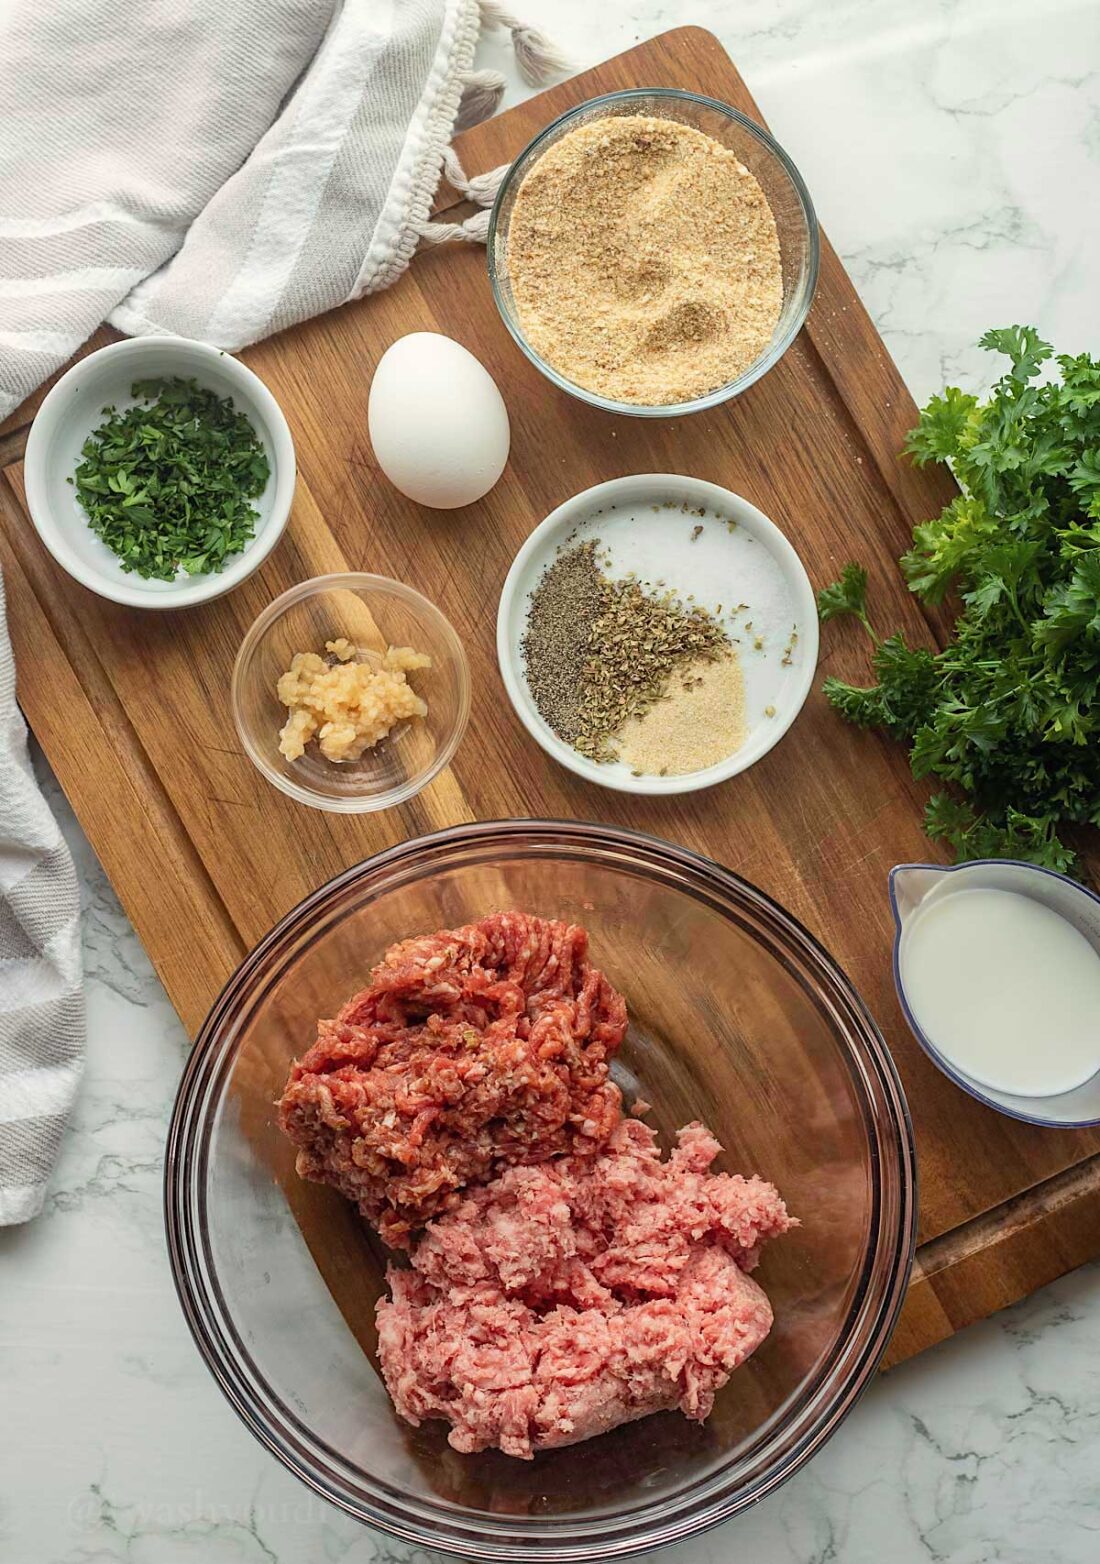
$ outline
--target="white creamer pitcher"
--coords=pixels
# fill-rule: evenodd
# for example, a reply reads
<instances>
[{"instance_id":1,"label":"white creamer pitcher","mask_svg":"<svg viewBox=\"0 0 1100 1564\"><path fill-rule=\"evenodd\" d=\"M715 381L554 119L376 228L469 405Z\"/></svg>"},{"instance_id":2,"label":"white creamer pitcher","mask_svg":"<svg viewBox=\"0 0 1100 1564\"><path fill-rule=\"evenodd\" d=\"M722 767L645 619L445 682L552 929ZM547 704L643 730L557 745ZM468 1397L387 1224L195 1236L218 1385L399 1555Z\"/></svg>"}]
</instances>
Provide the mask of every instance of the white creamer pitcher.
<instances>
[{"instance_id":1,"label":"white creamer pitcher","mask_svg":"<svg viewBox=\"0 0 1100 1564\"><path fill-rule=\"evenodd\" d=\"M978 860L948 868L931 864L903 864L892 869L888 882L896 927L893 960L896 987L906 1019L919 1044L938 1067L967 1092L1001 1112L1032 1123L1077 1128L1100 1123L1100 1068L1080 1084L1054 1095L1017 1095L973 1079L917 1021L913 993L907 993L904 979L906 943L912 937L919 914L965 891L1006 891L1040 904L1075 929L1100 957L1100 898L1070 878L1025 862L1009 860ZM1097 1059L1100 1063L1100 1010L1096 1011ZM1041 982L1044 974L1037 972L1036 981Z\"/></svg>"}]
</instances>

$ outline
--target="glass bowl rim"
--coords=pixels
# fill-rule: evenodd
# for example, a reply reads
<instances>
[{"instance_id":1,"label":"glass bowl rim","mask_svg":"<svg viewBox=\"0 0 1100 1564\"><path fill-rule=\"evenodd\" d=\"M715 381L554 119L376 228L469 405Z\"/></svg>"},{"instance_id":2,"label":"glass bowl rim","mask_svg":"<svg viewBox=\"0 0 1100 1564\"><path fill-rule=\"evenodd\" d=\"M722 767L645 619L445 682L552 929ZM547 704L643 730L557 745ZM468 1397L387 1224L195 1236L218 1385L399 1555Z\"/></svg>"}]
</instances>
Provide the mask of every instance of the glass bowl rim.
<instances>
[{"instance_id":1,"label":"glass bowl rim","mask_svg":"<svg viewBox=\"0 0 1100 1564\"><path fill-rule=\"evenodd\" d=\"M502 1564L521 1558L580 1564L624 1558L694 1536L746 1509L786 1481L825 1443L865 1391L898 1322L914 1260L917 1218L917 1172L912 1124L898 1070L873 1017L844 971L799 920L757 887L712 859L644 832L576 820L511 819L463 824L400 842L334 876L291 909L246 957L222 988L196 1038L182 1075L170 1123L165 1157L164 1218L172 1279L192 1337L228 1402L261 1443L314 1492L354 1518L411 1545ZM324 914L358 881L383 878L403 868L421 878L439 869L439 852L524 846L533 848L631 854L672 889L722 892L766 915L828 981L853 1020L890 1113L871 1134L875 1209L857 1288L838 1345L798 1407L804 1427L788 1428L780 1459L733 1496L723 1491L729 1474L720 1471L626 1516L517 1518L465 1511L442 1500L412 1499L395 1486L359 1473L358 1492L351 1491L350 1462L300 1422L250 1363L209 1260L205 1220L208 1149L214 1110L220 1102L240 1026L214 1051L218 1032L261 973L269 984L273 959L285 966L307 921ZM894 1223L883 1221L883 1170L887 1159L892 1166ZM871 1105L865 1083L862 1094L865 1123ZM326 1471L318 1456L334 1458ZM782 1423L769 1437L784 1437Z\"/></svg>"},{"instance_id":2,"label":"glass bowl rim","mask_svg":"<svg viewBox=\"0 0 1100 1564\"><path fill-rule=\"evenodd\" d=\"M471 677L465 649L452 623L439 607L418 590L397 579L366 572L330 572L295 584L270 602L249 626L235 657L230 683L230 697L235 730L250 761L273 786L298 802L330 813L355 814L374 812L405 803L422 791L451 761L465 733L471 711ZM440 744L429 766L400 785L375 793L328 798L302 785L270 765L255 742L241 712L241 691L246 669L265 633L288 609L311 596L340 588L352 590L367 588L400 599L433 624L448 644L448 652L457 671L458 705L445 742Z\"/></svg>"},{"instance_id":3,"label":"glass bowl rim","mask_svg":"<svg viewBox=\"0 0 1100 1564\"><path fill-rule=\"evenodd\" d=\"M588 99L557 116L525 145L508 167L491 208L486 247L488 275L494 302L507 331L528 359L554 385L587 404L617 415L652 418L685 416L717 406L743 393L779 361L804 325L816 292L820 263L820 231L812 199L797 166L769 130L730 104L686 89L659 87L623 89ZM805 223L807 247L807 276L801 302L785 328L741 375L701 397L673 404L639 404L610 399L570 381L538 354L505 304L496 259L497 233L504 201L545 142L569 122L597 108L655 98L687 102L716 112L741 126L784 170L798 199Z\"/></svg>"}]
</instances>

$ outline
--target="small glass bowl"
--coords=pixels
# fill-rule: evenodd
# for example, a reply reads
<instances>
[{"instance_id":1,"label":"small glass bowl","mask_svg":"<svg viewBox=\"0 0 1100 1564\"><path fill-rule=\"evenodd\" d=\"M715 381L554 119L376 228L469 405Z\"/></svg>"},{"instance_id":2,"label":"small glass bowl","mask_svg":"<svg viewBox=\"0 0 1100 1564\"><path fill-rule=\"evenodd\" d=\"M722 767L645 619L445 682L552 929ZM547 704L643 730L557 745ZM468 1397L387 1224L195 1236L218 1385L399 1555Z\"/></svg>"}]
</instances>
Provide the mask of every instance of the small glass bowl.
<instances>
[{"instance_id":1,"label":"small glass bowl","mask_svg":"<svg viewBox=\"0 0 1100 1564\"><path fill-rule=\"evenodd\" d=\"M395 580L367 573L342 573L313 578L290 589L270 604L250 628L239 650L232 675L231 697L234 722L248 757L276 788L302 803L335 813L363 813L393 807L415 796L448 764L464 734L470 711L470 675L462 643L442 612L415 590ZM410 681L428 704L427 716L399 723L388 736L354 762L327 761L313 742L296 761L288 761L279 753L279 734L288 714L276 695L277 682L297 652L314 651L324 655L326 642L345 637L359 648L359 659L378 665L388 646L409 646L432 657L432 668L411 674Z\"/></svg>"},{"instance_id":2,"label":"small glass bowl","mask_svg":"<svg viewBox=\"0 0 1100 1564\"><path fill-rule=\"evenodd\" d=\"M816 287L820 248L817 221L808 191L792 160L767 131L730 105L689 92L666 87L621 91L590 100L560 116L527 145L509 168L492 209L488 239L488 272L495 302L508 331L532 363L555 385L588 404L613 413L639 417L677 417L713 407L740 394L768 371L786 351L806 319ZM701 131L734 152L760 183L776 220L783 281L783 306L768 347L735 379L691 401L649 406L612 400L571 381L539 355L527 340L515 306L507 260L508 235L512 212L522 182L535 163L566 134L597 118L630 114L675 120Z\"/></svg>"}]
</instances>

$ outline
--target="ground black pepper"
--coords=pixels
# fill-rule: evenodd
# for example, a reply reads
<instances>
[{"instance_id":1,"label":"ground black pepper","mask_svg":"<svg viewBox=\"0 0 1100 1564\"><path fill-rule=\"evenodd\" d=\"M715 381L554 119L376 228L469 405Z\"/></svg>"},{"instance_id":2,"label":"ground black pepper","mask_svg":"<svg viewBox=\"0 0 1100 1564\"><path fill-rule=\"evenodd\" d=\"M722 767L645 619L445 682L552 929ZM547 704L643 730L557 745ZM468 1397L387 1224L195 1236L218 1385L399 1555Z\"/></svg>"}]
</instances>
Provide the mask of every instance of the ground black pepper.
<instances>
[{"instance_id":1,"label":"ground black pepper","mask_svg":"<svg viewBox=\"0 0 1100 1564\"><path fill-rule=\"evenodd\" d=\"M616 759L615 738L629 718L640 716L665 695L671 673L680 667L716 659L730 649L730 637L706 609L686 605L671 590L655 594L635 579L609 579L600 569L599 540L588 540L565 548L550 565L532 595L526 632L521 646L528 686L537 709L558 736L594 761Z\"/></svg>"},{"instance_id":2,"label":"ground black pepper","mask_svg":"<svg viewBox=\"0 0 1100 1564\"><path fill-rule=\"evenodd\" d=\"M521 646L528 686L539 712L559 737L575 745L581 734L585 667L589 657L587 630L600 612L600 573L596 560L596 542L590 541L566 549L549 565L532 595L525 634Z\"/></svg>"}]
</instances>

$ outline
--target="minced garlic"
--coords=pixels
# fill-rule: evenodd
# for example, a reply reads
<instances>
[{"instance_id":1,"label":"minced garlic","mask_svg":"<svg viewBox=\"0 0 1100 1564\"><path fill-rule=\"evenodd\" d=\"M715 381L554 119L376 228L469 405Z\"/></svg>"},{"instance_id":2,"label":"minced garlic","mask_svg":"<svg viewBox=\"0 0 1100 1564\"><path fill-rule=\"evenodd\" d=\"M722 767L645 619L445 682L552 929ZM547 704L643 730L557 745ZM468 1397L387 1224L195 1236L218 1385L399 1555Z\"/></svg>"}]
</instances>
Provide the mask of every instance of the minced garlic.
<instances>
[{"instance_id":1,"label":"minced garlic","mask_svg":"<svg viewBox=\"0 0 1100 1564\"><path fill-rule=\"evenodd\" d=\"M357 648L344 637L326 642L326 651L338 660L334 665L315 652L297 653L277 684L278 699L289 709L289 717L280 734L279 751L291 762L302 756L308 743L316 737L321 753L330 761L353 761L388 735L398 721L427 715L427 703L407 684L406 673L431 667L431 658L409 647L389 647L377 669L368 662L356 662Z\"/></svg>"}]
</instances>

